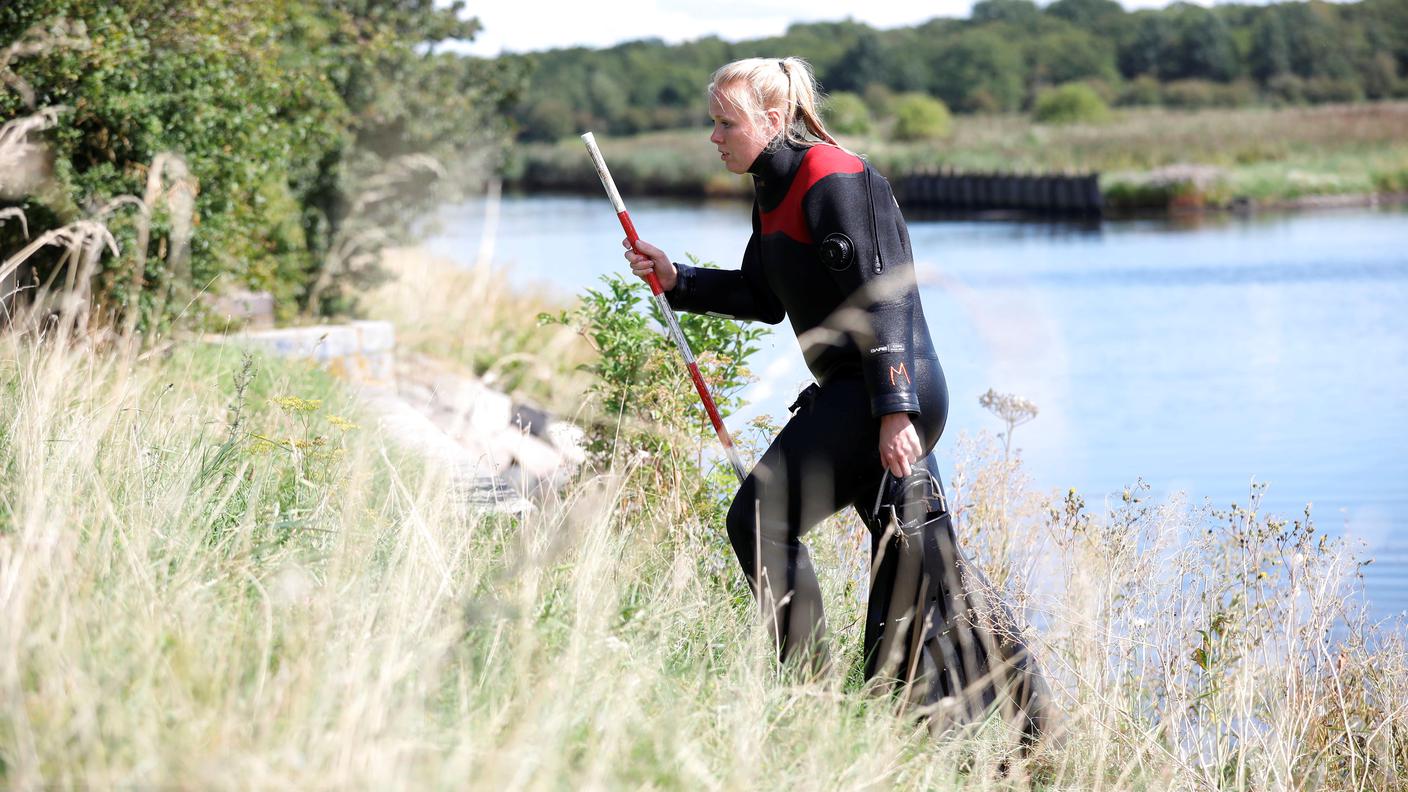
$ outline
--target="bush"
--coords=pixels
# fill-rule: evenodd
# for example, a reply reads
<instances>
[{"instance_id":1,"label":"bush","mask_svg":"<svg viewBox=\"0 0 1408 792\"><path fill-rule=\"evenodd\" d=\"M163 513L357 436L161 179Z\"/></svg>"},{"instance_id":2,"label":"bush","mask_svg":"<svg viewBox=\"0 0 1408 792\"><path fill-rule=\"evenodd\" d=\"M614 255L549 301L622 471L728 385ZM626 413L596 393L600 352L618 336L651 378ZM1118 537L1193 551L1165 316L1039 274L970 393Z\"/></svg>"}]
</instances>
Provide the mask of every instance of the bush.
<instances>
[{"instance_id":1,"label":"bush","mask_svg":"<svg viewBox=\"0 0 1408 792\"><path fill-rule=\"evenodd\" d=\"M586 425L589 460L604 469L613 461L634 453L648 461L636 470L652 491L667 486L700 508L723 508L723 497L735 483L726 464L710 472L702 464L704 449L716 447L715 435L672 340L662 329L664 320L642 283L633 277L615 274L602 277L604 289L588 289L576 309L539 316L540 323L570 326L588 339L597 353L596 360L582 367L593 376L590 392L598 409ZM747 366L767 330L759 326L707 315L680 313L676 317L720 412L726 415L739 405L739 393L753 378Z\"/></svg>"},{"instance_id":2,"label":"bush","mask_svg":"<svg viewBox=\"0 0 1408 792\"><path fill-rule=\"evenodd\" d=\"M893 90L881 83L872 83L866 86L864 93L864 100L874 117L888 118L893 116L897 97Z\"/></svg>"},{"instance_id":3,"label":"bush","mask_svg":"<svg viewBox=\"0 0 1408 792\"><path fill-rule=\"evenodd\" d=\"M1202 80L1179 80L1165 84L1163 91L1163 101L1167 106L1185 109L1199 109L1211 107L1234 107L1252 104L1256 97L1254 87L1250 83L1241 81L1229 83L1220 83Z\"/></svg>"},{"instance_id":4,"label":"bush","mask_svg":"<svg viewBox=\"0 0 1408 792\"><path fill-rule=\"evenodd\" d=\"M935 140L948 137L952 132L952 118L948 108L942 101L928 95L919 93L911 93L901 96L896 103L896 121L893 133L894 139L901 141Z\"/></svg>"},{"instance_id":5,"label":"bush","mask_svg":"<svg viewBox=\"0 0 1408 792\"><path fill-rule=\"evenodd\" d=\"M1161 100L1161 87L1159 82L1155 77L1148 75L1142 75L1125 84L1116 101L1120 106L1151 106L1158 105Z\"/></svg>"},{"instance_id":6,"label":"bush","mask_svg":"<svg viewBox=\"0 0 1408 792\"><path fill-rule=\"evenodd\" d=\"M858 95L848 92L835 92L828 97L823 107L823 114L825 122L832 132L839 134L857 135L869 133L872 127L870 110Z\"/></svg>"},{"instance_id":7,"label":"bush","mask_svg":"<svg viewBox=\"0 0 1408 792\"><path fill-rule=\"evenodd\" d=\"M1037 99L1034 110L1035 120L1040 123L1057 124L1080 123L1099 123L1109 116L1108 104L1090 86L1080 83L1068 83L1057 88L1042 92Z\"/></svg>"},{"instance_id":8,"label":"bush","mask_svg":"<svg viewBox=\"0 0 1408 792\"><path fill-rule=\"evenodd\" d=\"M1363 99L1363 89L1353 80L1324 77L1316 77L1305 81L1304 86L1304 94L1306 99L1313 103L1353 102Z\"/></svg>"},{"instance_id":9,"label":"bush","mask_svg":"<svg viewBox=\"0 0 1408 792\"><path fill-rule=\"evenodd\" d=\"M1279 74L1266 82L1266 93L1278 104L1299 104L1305 101L1304 90L1304 80L1291 74Z\"/></svg>"}]
</instances>

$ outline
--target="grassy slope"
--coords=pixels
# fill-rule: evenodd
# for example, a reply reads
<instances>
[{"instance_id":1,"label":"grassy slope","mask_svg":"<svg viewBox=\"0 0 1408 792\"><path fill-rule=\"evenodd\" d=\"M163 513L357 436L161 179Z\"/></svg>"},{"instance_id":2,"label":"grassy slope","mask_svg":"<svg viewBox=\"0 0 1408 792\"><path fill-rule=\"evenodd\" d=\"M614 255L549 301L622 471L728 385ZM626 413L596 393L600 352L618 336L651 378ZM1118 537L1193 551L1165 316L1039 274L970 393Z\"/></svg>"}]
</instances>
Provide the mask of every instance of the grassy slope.
<instances>
[{"instance_id":1,"label":"grassy slope","mask_svg":"<svg viewBox=\"0 0 1408 792\"><path fill-rule=\"evenodd\" d=\"M987 736L935 741L847 675L809 683L778 675L716 524L704 524L669 494L639 492L630 475L589 475L542 512L520 519L464 511L441 477L391 452L334 381L302 364L257 358L248 388L237 388L245 364L233 349L191 346L129 365L112 355L0 340L0 785L379 788L471 787L836 788L1013 788L992 770L1003 743ZM966 447L950 480L964 538L989 571L1043 623L1036 643L1058 691L1068 731L1033 767L1059 789L1196 789L1210 783L1259 788L1383 786L1391 765L1408 769L1407 661L1400 632L1367 649L1356 626L1332 658L1321 640L1344 609L1343 563L1306 533L1245 514L1218 519L1133 500L1102 516L1025 491L1020 468L982 441ZM858 663L862 535L840 518L811 535L843 672Z\"/></svg>"},{"instance_id":2,"label":"grassy slope","mask_svg":"<svg viewBox=\"0 0 1408 792\"><path fill-rule=\"evenodd\" d=\"M1282 108L1215 109L1187 112L1150 109L1117 110L1108 124L1057 126L1035 124L1027 116L957 116L952 138L938 143L898 144L879 138L846 138L842 143L864 154L892 177L918 168L943 167L982 171L1101 171L1108 190L1142 182L1152 170L1170 165L1197 164L1219 169L1205 191L1214 204L1240 196L1268 203L1306 196L1408 191L1408 101L1371 104ZM603 151L622 190L687 194L748 194L748 183L721 170L702 129L646 134L634 138L602 141ZM552 146L524 146L515 169L529 185L578 189L600 189L578 141L571 139Z\"/></svg>"}]
</instances>

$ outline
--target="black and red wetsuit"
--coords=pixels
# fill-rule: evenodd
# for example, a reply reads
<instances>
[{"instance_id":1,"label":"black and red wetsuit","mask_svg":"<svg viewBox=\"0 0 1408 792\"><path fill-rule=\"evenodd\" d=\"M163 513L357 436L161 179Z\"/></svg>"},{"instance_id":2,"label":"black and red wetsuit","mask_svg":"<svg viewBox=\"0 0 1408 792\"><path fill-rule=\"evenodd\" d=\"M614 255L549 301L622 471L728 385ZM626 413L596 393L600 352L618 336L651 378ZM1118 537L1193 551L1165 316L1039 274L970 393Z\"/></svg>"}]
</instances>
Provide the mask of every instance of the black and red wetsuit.
<instances>
[{"instance_id":1,"label":"black and red wetsuit","mask_svg":"<svg viewBox=\"0 0 1408 792\"><path fill-rule=\"evenodd\" d=\"M761 154L750 168L756 187L752 234L740 270L715 270L676 264L679 281L667 295L674 308L775 324L788 317L798 337L807 363L818 384L798 400L793 416L741 486L728 514L728 533L743 570L760 598L786 656L813 642L825 628L819 589L803 536L814 525L850 504L874 527L877 493L885 476L879 453L879 417L900 411L911 415L927 455L943 432L948 410L947 388L920 305L908 233L887 181L863 160L835 146L781 144ZM872 624L866 633L878 635L878 624Z\"/></svg>"},{"instance_id":2,"label":"black and red wetsuit","mask_svg":"<svg viewBox=\"0 0 1408 792\"><path fill-rule=\"evenodd\" d=\"M752 233L740 270L712 270L679 265L679 280L668 296L674 308L775 324L788 317L799 340L808 366L820 385L847 378L864 380L872 417L897 412L911 413L930 447L942 431L946 413L946 390L916 288L909 236L888 182L860 158L829 144L806 147L787 145L762 153L751 166L756 188Z\"/></svg>"},{"instance_id":3,"label":"black and red wetsuit","mask_svg":"<svg viewBox=\"0 0 1408 792\"><path fill-rule=\"evenodd\" d=\"M752 233L740 270L716 270L677 265L679 280L667 296L675 308L776 324L789 318L817 383L799 397L791 418L740 487L726 518L729 538L784 656L825 660L823 608L817 579L803 537L811 527L848 505L855 508L871 531L872 571L864 640L865 676L895 679L926 705L952 696L971 719L997 705L1027 739L1035 736L1045 717L1043 683L1009 616L1000 629L974 619L973 613L1004 614L1001 604L983 603L982 589L966 585L982 575L961 556L932 451L944 429L948 408L947 387L920 304L908 232L888 183L863 160L834 146L781 144L761 154L750 168L756 187ZM926 453L909 477L897 481L886 474L879 457L880 416L900 412L911 415Z\"/></svg>"}]
</instances>

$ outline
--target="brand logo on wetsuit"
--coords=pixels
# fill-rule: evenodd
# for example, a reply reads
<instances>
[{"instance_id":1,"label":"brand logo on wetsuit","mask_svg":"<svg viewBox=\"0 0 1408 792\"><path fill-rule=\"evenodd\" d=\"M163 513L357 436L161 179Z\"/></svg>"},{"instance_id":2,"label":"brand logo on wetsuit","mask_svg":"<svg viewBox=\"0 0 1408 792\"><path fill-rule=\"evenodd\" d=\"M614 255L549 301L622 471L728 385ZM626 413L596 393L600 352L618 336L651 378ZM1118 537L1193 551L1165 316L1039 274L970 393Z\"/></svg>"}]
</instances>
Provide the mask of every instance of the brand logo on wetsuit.
<instances>
[{"instance_id":1,"label":"brand logo on wetsuit","mask_svg":"<svg viewBox=\"0 0 1408 792\"><path fill-rule=\"evenodd\" d=\"M897 374L903 376L904 384L912 384L909 374L904 363L901 363L898 367L892 366L889 369L890 381L891 385L897 385Z\"/></svg>"}]
</instances>

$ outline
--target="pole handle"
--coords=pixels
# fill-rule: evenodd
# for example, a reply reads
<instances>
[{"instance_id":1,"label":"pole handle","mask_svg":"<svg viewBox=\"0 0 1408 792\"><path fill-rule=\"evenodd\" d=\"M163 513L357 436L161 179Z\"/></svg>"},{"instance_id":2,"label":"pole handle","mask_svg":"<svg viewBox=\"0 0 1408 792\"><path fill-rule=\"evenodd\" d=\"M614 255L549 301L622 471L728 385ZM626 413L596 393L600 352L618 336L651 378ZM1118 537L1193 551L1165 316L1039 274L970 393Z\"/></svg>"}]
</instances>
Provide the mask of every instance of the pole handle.
<instances>
[{"instance_id":1,"label":"pole handle","mask_svg":"<svg viewBox=\"0 0 1408 792\"><path fill-rule=\"evenodd\" d=\"M592 133L588 132L580 136L587 148L600 180L607 192L627 239L638 254L640 251L636 246L639 241L639 236L625 207L624 203L605 163L604 159ZM651 270L645 277L653 295L663 294L664 291L655 272Z\"/></svg>"}]
</instances>

